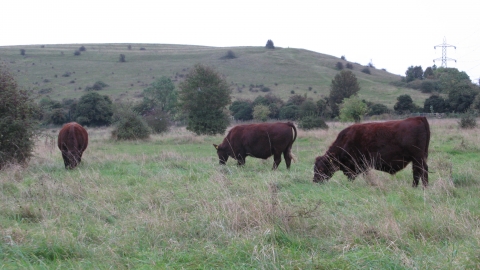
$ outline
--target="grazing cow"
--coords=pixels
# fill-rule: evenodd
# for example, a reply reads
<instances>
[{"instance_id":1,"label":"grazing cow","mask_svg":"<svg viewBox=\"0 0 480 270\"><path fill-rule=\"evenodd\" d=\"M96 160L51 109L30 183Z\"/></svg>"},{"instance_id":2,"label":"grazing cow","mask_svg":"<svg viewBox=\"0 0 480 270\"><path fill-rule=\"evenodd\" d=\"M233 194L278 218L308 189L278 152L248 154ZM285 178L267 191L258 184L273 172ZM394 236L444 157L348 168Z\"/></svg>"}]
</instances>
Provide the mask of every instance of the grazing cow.
<instances>
[{"instance_id":1,"label":"grazing cow","mask_svg":"<svg viewBox=\"0 0 480 270\"><path fill-rule=\"evenodd\" d=\"M88 135L86 130L79 124L75 122L71 122L64 125L60 131L58 137L58 146L61 151L65 166L66 169L73 169L81 162L81 158L84 151L87 147L88 143Z\"/></svg>"},{"instance_id":2,"label":"grazing cow","mask_svg":"<svg viewBox=\"0 0 480 270\"><path fill-rule=\"evenodd\" d=\"M316 158L314 169L314 182L322 182L328 180L336 171L341 170L350 180L354 180L357 175L366 171L371 168L392 174L392 175L403 169L411 162L413 171L413 187L417 187L421 177L424 188L428 185L428 167L427 162L430 137L430 130L428 120L424 117L414 117L403 120L372 123L356 124L346 128L339 133L335 141L329 148L325 154Z\"/></svg>"},{"instance_id":3,"label":"grazing cow","mask_svg":"<svg viewBox=\"0 0 480 270\"><path fill-rule=\"evenodd\" d=\"M266 123L243 125L236 126L230 130L220 145L214 144L218 155L220 164L224 165L228 159L229 156L237 160L238 165L244 165L246 156L251 156L257 158L266 159L273 155L274 159L273 169L277 168L281 161L282 152L286 163L287 169L289 169L293 157L291 153L292 145L296 139L297 135L297 130L293 123L288 122L286 123Z\"/></svg>"}]
</instances>

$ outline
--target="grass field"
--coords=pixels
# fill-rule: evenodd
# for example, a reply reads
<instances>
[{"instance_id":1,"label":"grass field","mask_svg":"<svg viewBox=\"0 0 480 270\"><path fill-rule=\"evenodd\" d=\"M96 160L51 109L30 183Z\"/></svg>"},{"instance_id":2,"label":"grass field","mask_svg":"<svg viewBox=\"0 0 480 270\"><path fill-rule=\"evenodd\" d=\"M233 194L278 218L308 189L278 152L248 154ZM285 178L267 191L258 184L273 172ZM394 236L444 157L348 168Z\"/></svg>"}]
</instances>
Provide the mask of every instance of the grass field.
<instances>
[{"instance_id":1,"label":"grass field","mask_svg":"<svg viewBox=\"0 0 480 270\"><path fill-rule=\"evenodd\" d=\"M65 98L78 98L86 93L84 89L99 80L110 86L99 92L108 95L115 101L137 100L141 98L142 91L157 79L163 76L169 77L177 84L183 79L193 65L199 63L213 67L224 76L231 87L233 98L254 99L259 95L266 95L260 89L260 85L270 88L270 92L286 100L294 93L308 96L316 100L329 94L331 82L338 71L335 67L337 62L348 63L338 57L300 49L288 48L278 48L271 50L260 47L210 47L183 45L153 44L132 44L130 51L127 44L85 44L86 50L76 57L74 53L82 44L70 44L66 45L56 45L4 46L0 47L0 60L14 73L21 88L33 90L38 99L48 94L52 99L60 101ZM417 105L422 106L424 101L429 95L407 88L401 88L388 84L393 81L399 81L401 77L383 70L379 67L371 70L371 76L361 72L367 63L351 63L361 88L359 94L360 98L373 102L385 104L391 108L397 102L396 98L403 94L409 94ZM221 59L230 49L238 58L227 60ZM119 62L119 54L124 54L126 59L124 63ZM25 55L20 55L20 49L25 49Z\"/></svg>"},{"instance_id":2,"label":"grass field","mask_svg":"<svg viewBox=\"0 0 480 270\"><path fill-rule=\"evenodd\" d=\"M219 165L212 143L220 143L224 136L195 136L181 128L176 128L163 136L154 136L148 141L118 142L110 140L110 129L89 129L90 143L78 168L66 171L55 141L58 129L46 130L38 142L34 157L26 168L13 165L0 172L0 267L7 269L66 269L139 269L436 269L478 269L480 265L480 142L479 129L460 130L453 119L429 119L432 133L429 158L430 184L427 189L411 188L412 174L410 166L394 176L374 171L351 182L339 171L327 184L313 184L313 163L316 156L322 155L341 129L349 124L331 122L328 130L300 131L292 149L298 160L288 172L283 161L277 171L271 171L272 159L265 161L247 157L245 167L239 167L230 159L225 167Z\"/></svg>"}]
</instances>

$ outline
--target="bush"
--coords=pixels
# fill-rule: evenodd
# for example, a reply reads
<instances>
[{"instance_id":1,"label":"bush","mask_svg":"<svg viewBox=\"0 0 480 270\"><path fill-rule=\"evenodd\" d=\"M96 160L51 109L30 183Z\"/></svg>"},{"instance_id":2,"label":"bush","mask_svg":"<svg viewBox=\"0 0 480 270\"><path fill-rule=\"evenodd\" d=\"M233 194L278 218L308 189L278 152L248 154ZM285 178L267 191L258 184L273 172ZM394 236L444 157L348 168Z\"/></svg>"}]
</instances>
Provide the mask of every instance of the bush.
<instances>
[{"instance_id":1,"label":"bush","mask_svg":"<svg viewBox=\"0 0 480 270\"><path fill-rule=\"evenodd\" d=\"M355 95L353 97L347 98L344 99L341 105L340 114L340 120L343 122L354 121L355 123L359 123L363 118L363 116L367 113L368 109L367 105Z\"/></svg>"},{"instance_id":2,"label":"bush","mask_svg":"<svg viewBox=\"0 0 480 270\"><path fill-rule=\"evenodd\" d=\"M110 98L105 95L103 96L95 92L91 92L82 96L77 104L76 103L74 114L74 118L80 125L97 126L110 125L112 121L113 111L112 102Z\"/></svg>"},{"instance_id":3,"label":"bush","mask_svg":"<svg viewBox=\"0 0 480 270\"><path fill-rule=\"evenodd\" d=\"M233 59L237 58L235 54L232 50L228 50L226 54L219 59Z\"/></svg>"},{"instance_id":4,"label":"bush","mask_svg":"<svg viewBox=\"0 0 480 270\"><path fill-rule=\"evenodd\" d=\"M163 111L158 109L155 109L145 114L144 115L143 117L146 122L151 129L153 133L157 134L161 133L166 132L168 131L171 125L170 121L170 117L167 113Z\"/></svg>"},{"instance_id":5,"label":"bush","mask_svg":"<svg viewBox=\"0 0 480 270\"><path fill-rule=\"evenodd\" d=\"M262 92L269 92L270 90L270 88L268 87L263 86L260 90Z\"/></svg>"},{"instance_id":6,"label":"bush","mask_svg":"<svg viewBox=\"0 0 480 270\"><path fill-rule=\"evenodd\" d=\"M253 119L253 107L251 101L245 100L238 100L234 102L230 105L229 109L234 119L244 121Z\"/></svg>"},{"instance_id":7,"label":"bush","mask_svg":"<svg viewBox=\"0 0 480 270\"><path fill-rule=\"evenodd\" d=\"M268 49L275 49L275 47L273 41L269 39L267 42L265 47Z\"/></svg>"},{"instance_id":8,"label":"bush","mask_svg":"<svg viewBox=\"0 0 480 270\"><path fill-rule=\"evenodd\" d=\"M268 117L270 113L269 107L264 105L256 105L253 109L253 118L258 121L264 122L268 120Z\"/></svg>"},{"instance_id":9,"label":"bush","mask_svg":"<svg viewBox=\"0 0 480 270\"><path fill-rule=\"evenodd\" d=\"M346 66L346 68L353 70L353 65L351 63L347 63Z\"/></svg>"},{"instance_id":10,"label":"bush","mask_svg":"<svg viewBox=\"0 0 480 270\"><path fill-rule=\"evenodd\" d=\"M364 68L360 71L366 74L371 74L371 72L369 68L367 67Z\"/></svg>"},{"instance_id":11,"label":"bush","mask_svg":"<svg viewBox=\"0 0 480 270\"><path fill-rule=\"evenodd\" d=\"M296 120L298 118L299 112L299 107L295 105L287 105L285 106L284 106L280 109L279 116L280 119L292 120Z\"/></svg>"},{"instance_id":12,"label":"bush","mask_svg":"<svg viewBox=\"0 0 480 270\"><path fill-rule=\"evenodd\" d=\"M476 114L473 110L469 110L469 111L462 115L462 116L459 122L458 123L460 128L465 129L471 129L477 127L476 118Z\"/></svg>"},{"instance_id":13,"label":"bush","mask_svg":"<svg viewBox=\"0 0 480 270\"><path fill-rule=\"evenodd\" d=\"M114 122L115 128L112 132L112 138L116 140L124 140L147 139L149 136L151 131L147 124L138 113L134 111L132 106L129 104L122 104L116 104L114 108L113 120Z\"/></svg>"},{"instance_id":14,"label":"bush","mask_svg":"<svg viewBox=\"0 0 480 270\"><path fill-rule=\"evenodd\" d=\"M299 122L299 127L302 129L307 130L319 128L322 129L327 129L329 128L325 121L320 117L316 115L309 115L301 118L301 119Z\"/></svg>"},{"instance_id":15,"label":"bush","mask_svg":"<svg viewBox=\"0 0 480 270\"><path fill-rule=\"evenodd\" d=\"M13 76L4 67L0 66L0 154L0 169L9 163L26 163L32 155L34 144L34 138L38 130L37 122L34 118L37 108L30 95L27 91L18 89L18 86Z\"/></svg>"},{"instance_id":16,"label":"bush","mask_svg":"<svg viewBox=\"0 0 480 270\"><path fill-rule=\"evenodd\" d=\"M81 55L81 52L79 50L75 50L77 51L74 51L74 55L77 56Z\"/></svg>"},{"instance_id":17,"label":"bush","mask_svg":"<svg viewBox=\"0 0 480 270\"><path fill-rule=\"evenodd\" d=\"M343 63L341 62L337 62L336 65L336 69L341 70L344 68Z\"/></svg>"},{"instance_id":18,"label":"bush","mask_svg":"<svg viewBox=\"0 0 480 270\"><path fill-rule=\"evenodd\" d=\"M110 86L102 81L98 81L94 83L93 86L87 86L85 87L85 91L90 91L94 90L98 91L103 89L104 88Z\"/></svg>"},{"instance_id":19,"label":"bush","mask_svg":"<svg viewBox=\"0 0 480 270\"><path fill-rule=\"evenodd\" d=\"M83 51L86 51L86 49L83 45L77 50L81 52Z\"/></svg>"},{"instance_id":20,"label":"bush","mask_svg":"<svg viewBox=\"0 0 480 270\"><path fill-rule=\"evenodd\" d=\"M26 50L24 49L20 49L20 53L23 57L25 54Z\"/></svg>"},{"instance_id":21,"label":"bush","mask_svg":"<svg viewBox=\"0 0 480 270\"><path fill-rule=\"evenodd\" d=\"M125 55L124 54L120 54L119 57L119 62L126 62Z\"/></svg>"},{"instance_id":22,"label":"bush","mask_svg":"<svg viewBox=\"0 0 480 270\"><path fill-rule=\"evenodd\" d=\"M381 104L373 104L369 106L369 110L367 114L369 116L386 114L390 113L390 109L385 105Z\"/></svg>"}]
</instances>

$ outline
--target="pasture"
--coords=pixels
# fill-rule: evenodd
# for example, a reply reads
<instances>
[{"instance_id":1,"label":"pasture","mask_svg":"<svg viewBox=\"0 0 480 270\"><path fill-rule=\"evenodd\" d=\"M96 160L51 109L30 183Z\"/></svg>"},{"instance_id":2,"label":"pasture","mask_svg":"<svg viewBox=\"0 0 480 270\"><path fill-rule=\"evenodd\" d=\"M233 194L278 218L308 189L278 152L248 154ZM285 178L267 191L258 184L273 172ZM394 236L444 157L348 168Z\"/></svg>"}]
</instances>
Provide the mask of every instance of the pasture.
<instances>
[{"instance_id":1,"label":"pasture","mask_svg":"<svg viewBox=\"0 0 480 270\"><path fill-rule=\"evenodd\" d=\"M111 141L109 128L88 129L90 141L79 166L73 170L65 170L61 155L56 145L58 129L46 130L38 141L34 157L26 168L13 165L0 172L0 255L2 268L18 268L127 269L131 268L182 269L469 269L480 268L480 144L479 129L460 130L455 119L429 119L432 134L429 153L430 183L428 189L412 188L411 166L394 176L374 171L351 182L338 171L328 183L313 184L313 163L316 156L322 155L340 131L350 124L329 122L329 130L300 131L292 150L298 159L287 172L283 158L278 171L272 171L272 158L265 161L248 157L244 167L238 167L231 158L224 167L219 165L213 143L219 144L225 136L196 136L182 128L174 128L166 134L154 136L148 141L121 142Z\"/></svg>"}]
</instances>

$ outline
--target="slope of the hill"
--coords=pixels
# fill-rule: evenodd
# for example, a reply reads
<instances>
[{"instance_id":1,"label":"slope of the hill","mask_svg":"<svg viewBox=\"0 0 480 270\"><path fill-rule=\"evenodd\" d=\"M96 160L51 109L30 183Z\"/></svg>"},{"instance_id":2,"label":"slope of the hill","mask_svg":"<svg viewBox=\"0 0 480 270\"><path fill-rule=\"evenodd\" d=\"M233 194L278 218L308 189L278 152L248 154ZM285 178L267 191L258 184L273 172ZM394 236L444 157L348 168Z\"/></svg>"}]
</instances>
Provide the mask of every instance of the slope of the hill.
<instances>
[{"instance_id":1,"label":"slope of the hill","mask_svg":"<svg viewBox=\"0 0 480 270\"><path fill-rule=\"evenodd\" d=\"M50 45L10 46L0 47L0 59L15 75L20 86L25 89L32 89L38 96L47 95L54 99L77 98L85 93L85 88L92 85L98 80L110 85L100 92L108 95L114 100L135 100L141 97L142 90L156 79L166 75L177 83L182 80L194 64L199 63L214 67L219 73L223 74L231 85L234 99L243 98L253 99L257 96L267 94L261 91L262 86L270 89L270 93L275 94L286 100L292 93L306 95L316 100L329 94L331 81L338 72L334 65L338 62L343 62L344 66L348 62L336 57L301 49L285 48L278 48L271 50L261 47L210 47L183 45L144 44L87 44L79 56L73 53L80 48L81 44L71 44L67 45ZM352 62L354 72L358 79L361 87L360 98L392 107L399 95L409 94L418 105L422 105L427 96L417 91L393 86L388 82L400 80L400 76L378 69L370 69L371 75L360 72L365 67ZM235 54L235 59L223 59L229 50ZM125 55L126 62L119 62L120 54ZM20 54L21 49L25 49L25 55Z\"/></svg>"}]
</instances>

